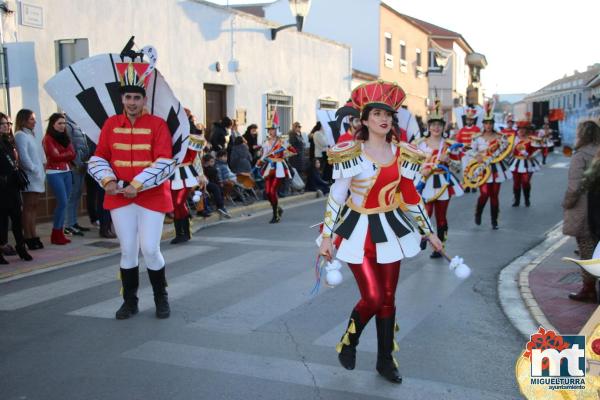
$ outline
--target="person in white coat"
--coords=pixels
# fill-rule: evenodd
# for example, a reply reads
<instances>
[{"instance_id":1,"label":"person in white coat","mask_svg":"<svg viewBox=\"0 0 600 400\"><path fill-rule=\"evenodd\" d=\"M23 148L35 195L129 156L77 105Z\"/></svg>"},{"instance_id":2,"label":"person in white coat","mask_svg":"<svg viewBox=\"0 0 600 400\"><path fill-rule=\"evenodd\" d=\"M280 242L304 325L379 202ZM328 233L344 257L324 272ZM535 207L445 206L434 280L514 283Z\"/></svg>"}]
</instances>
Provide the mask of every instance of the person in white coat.
<instances>
[{"instance_id":1,"label":"person in white coat","mask_svg":"<svg viewBox=\"0 0 600 400\"><path fill-rule=\"evenodd\" d=\"M19 158L20 165L26 173L29 180L29 186L22 192L23 204L22 216L25 241L30 250L36 250L44 247L36 231L36 221L38 205L40 199L40 195L45 192L45 172L44 167L45 157L40 143L36 140L35 135L33 130L36 124L36 117L33 111L26 109L22 109L17 114L15 124L15 140Z\"/></svg>"}]
</instances>

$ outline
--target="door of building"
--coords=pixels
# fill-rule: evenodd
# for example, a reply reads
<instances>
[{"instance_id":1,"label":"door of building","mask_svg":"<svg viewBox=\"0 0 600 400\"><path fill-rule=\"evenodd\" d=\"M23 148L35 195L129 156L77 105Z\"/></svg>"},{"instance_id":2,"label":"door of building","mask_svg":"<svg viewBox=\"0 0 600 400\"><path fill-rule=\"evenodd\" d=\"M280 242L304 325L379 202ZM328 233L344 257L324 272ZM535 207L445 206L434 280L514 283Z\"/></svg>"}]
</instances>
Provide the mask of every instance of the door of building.
<instances>
[{"instance_id":1,"label":"door of building","mask_svg":"<svg viewBox=\"0 0 600 400\"><path fill-rule=\"evenodd\" d=\"M226 86L222 85L208 84L204 84L205 94L205 124L208 137L210 137L210 131L214 122L220 121L226 114Z\"/></svg>"}]
</instances>

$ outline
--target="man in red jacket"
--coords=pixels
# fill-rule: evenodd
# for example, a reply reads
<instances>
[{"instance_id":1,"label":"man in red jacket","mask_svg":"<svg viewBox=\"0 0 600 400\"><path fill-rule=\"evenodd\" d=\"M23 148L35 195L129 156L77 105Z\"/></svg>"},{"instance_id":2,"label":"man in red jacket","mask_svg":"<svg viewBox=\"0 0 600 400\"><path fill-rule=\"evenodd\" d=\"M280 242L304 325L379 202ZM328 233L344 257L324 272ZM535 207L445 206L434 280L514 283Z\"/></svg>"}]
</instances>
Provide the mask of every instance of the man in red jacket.
<instances>
[{"instance_id":1,"label":"man in red jacket","mask_svg":"<svg viewBox=\"0 0 600 400\"><path fill-rule=\"evenodd\" d=\"M152 72L149 63L116 63L121 80L121 89L124 112L107 119L102 128L95 154L89 161L88 172L102 185L106 192L104 208L110 210L121 248L120 272L124 302L116 313L116 319L126 319L138 312L137 290L139 285L138 255L140 248L144 257L153 291L157 318L168 318L170 314L165 275L165 262L160 250L160 242L165 213L174 210L167 178L175 171L176 162L173 158L171 136L165 120L144 112L147 82Z\"/></svg>"}]
</instances>

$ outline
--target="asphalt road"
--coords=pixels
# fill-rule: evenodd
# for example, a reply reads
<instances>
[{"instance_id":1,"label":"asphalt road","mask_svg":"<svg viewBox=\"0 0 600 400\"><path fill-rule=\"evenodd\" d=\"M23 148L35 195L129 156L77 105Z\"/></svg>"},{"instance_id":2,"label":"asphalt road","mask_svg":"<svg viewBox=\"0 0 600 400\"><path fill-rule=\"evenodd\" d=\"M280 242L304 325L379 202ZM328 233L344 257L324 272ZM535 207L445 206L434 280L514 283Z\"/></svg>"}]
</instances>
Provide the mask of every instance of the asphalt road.
<instances>
[{"instance_id":1,"label":"asphalt road","mask_svg":"<svg viewBox=\"0 0 600 400\"><path fill-rule=\"evenodd\" d=\"M358 399L520 399L514 376L515 360L526 343L500 309L497 291L498 273L505 265L541 241L548 230L562 219L560 204L566 180L567 164L560 156L553 156L549 165L533 177L532 208L511 208L512 192L510 183L502 186L500 230L492 231L487 207L480 228L472 223L476 195L468 194L452 201L449 213L450 236L447 253L461 255L473 269L473 276L462 282L449 273L445 261L429 259L429 250L403 263L397 295L397 316L400 326L398 359L405 383L398 386L386 382L375 373L376 347L374 322L367 327L360 343L356 371L346 371L338 365L335 348L359 294L349 270L344 269L344 282L334 289L324 288L313 298L309 293L314 281L315 232L308 227L322 219L323 201L286 209L281 224L268 225L269 215L260 214L202 230L185 246L162 245L167 260L172 316L166 320L156 320L147 274L141 275L140 314L129 320L116 321L113 314L120 303L117 276L117 255L2 284L0 288L0 398L9 400L50 399Z\"/></svg>"}]
</instances>

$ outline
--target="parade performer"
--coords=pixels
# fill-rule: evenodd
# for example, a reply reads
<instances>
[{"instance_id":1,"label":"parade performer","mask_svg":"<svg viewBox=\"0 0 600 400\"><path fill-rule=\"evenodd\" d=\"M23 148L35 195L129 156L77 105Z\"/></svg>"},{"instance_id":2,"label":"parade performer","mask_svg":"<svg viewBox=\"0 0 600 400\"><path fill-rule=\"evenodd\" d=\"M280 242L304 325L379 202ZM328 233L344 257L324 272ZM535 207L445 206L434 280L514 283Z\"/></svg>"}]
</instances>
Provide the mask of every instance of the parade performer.
<instances>
[{"instance_id":1,"label":"parade performer","mask_svg":"<svg viewBox=\"0 0 600 400\"><path fill-rule=\"evenodd\" d=\"M460 170L461 150L462 145L447 138L448 134L444 132L445 122L441 109L441 102L436 100L428 118L428 131L424 132L425 137L417 140L415 144L418 148L428 155L428 161L423 166L420 172L420 182L417 187L422 186L421 195L425 202L427 213L431 217L435 210L437 236L443 244L446 240L448 231L447 213L450 198L454 196L458 197L463 195L463 190L458 180L452 171ZM434 258L442 258L441 252L435 251L429 257Z\"/></svg>"},{"instance_id":2,"label":"parade performer","mask_svg":"<svg viewBox=\"0 0 600 400\"><path fill-rule=\"evenodd\" d=\"M125 113L107 118L101 131L95 154L89 161L88 171L103 187L106 192L104 207L110 211L122 252L120 266L124 302L116 313L116 319L126 319L138 312L137 289L139 285L138 253L141 247L154 293L157 318L166 318L170 316L165 274L165 262L160 250L160 242L165 213L173 210L167 179L175 170L176 162L173 158L170 133L165 121L157 116L143 113L146 98L147 70L150 64L129 62L116 64L121 80L122 100Z\"/></svg>"},{"instance_id":3,"label":"parade performer","mask_svg":"<svg viewBox=\"0 0 600 400\"><path fill-rule=\"evenodd\" d=\"M472 159L471 152L467 151L471 149L473 140L481 133L481 130L475 123L477 115L477 110L473 108L469 107L464 110L465 125L455 134L454 140L459 143L463 144L465 152L461 161L463 171ZM476 191L476 188L466 187L464 192Z\"/></svg>"},{"instance_id":4,"label":"parade performer","mask_svg":"<svg viewBox=\"0 0 600 400\"><path fill-rule=\"evenodd\" d=\"M296 150L287 144L278 136L277 115L275 112L273 116L268 122L267 131L268 139L262 144L262 156L257 163L257 166L261 168L261 174L265 181L265 190L266 196L272 207L272 218L269 223L279 223L284 210L278 204L278 189L285 178L292 178L290 170L285 159L289 155L296 154Z\"/></svg>"},{"instance_id":5,"label":"parade performer","mask_svg":"<svg viewBox=\"0 0 600 400\"><path fill-rule=\"evenodd\" d=\"M498 229L499 206L499 195L501 183L510 178L504 159L511 153L515 137L514 135L502 135L494 130L494 121L493 105L490 101L484 105L483 132L473 140L472 147L474 158L464 170L464 184L473 187L480 186L480 195L477 202L475 216L475 223L480 226L483 209L490 198L491 221L493 230Z\"/></svg>"},{"instance_id":6,"label":"parade performer","mask_svg":"<svg viewBox=\"0 0 600 400\"><path fill-rule=\"evenodd\" d=\"M412 145L398 141L399 134L393 127L396 110L405 98L405 92L396 84L380 81L363 84L354 89L351 96L354 115L359 117L363 126L357 133L357 140L344 142L336 145L329 151L329 160L334 165L333 175L335 182L332 186L327 203L320 243L319 254L329 260L334 257L333 242L337 248L336 258L347 263L355 277L362 297L352 311L347 329L337 347L339 361L345 369L355 369L356 348L362 331L372 317L376 316L378 345L377 372L388 380L395 383L402 383L402 378L391 352L398 350L393 335L398 328L395 322L395 293L399 275L401 259L414 256L420 251L421 235L427 235L435 250L440 251L443 246L434 233L423 203L413 183L415 173L425 158L425 154Z\"/></svg>"},{"instance_id":7,"label":"parade performer","mask_svg":"<svg viewBox=\"0 0 600 400\"><path fill-rule=\"evenodd\" d=\"M507 126L502 129L501 133L505 135L513 135L517 133L517 132L514 128L514 120L512 114L509 113L507 116L506 121Z\"/></svg>"},{"instance_id":8,"label":"parade performer","mask_svg":"<svg viewBox=\"0 0 600 400\"><path fill-rule=\"evenodd\" d=\"M542 164L545 165L548 154L553 150L554 144L552 137L552 131L547 121L539 131L533 131L531 137L533 146L541 151L542 157Z\"/></svg>"},{"instance_id":9,"label":"parade performer","mask_svg":"<svg viewBox=\"0 0 600 400\"><path fill-rule=\"evenodd\" d=\"M182 163L171 177L171 193L174 209L174 219L175 231L176 237L169 243L174 244L188 242L191 238L191 231L190 222L191 216L187 201L190 193L194 188L199 187L204 188L206 181L202 168L197 166L198 158L202 157L202 152L205 142L203 132L199 131L193 123L193 117L188 109L184 109L190 121L190 127L189 144Z\"/></svg>"},{"instance_id":10,"label":"parade performer","mask_svg":"<svg viewBox=\"0 0 600 400\"><path fill-rule=\"evenodd\" d=\"M531 128L531 123L527 120L522 120L517 123L518 128L517 137L515 140L511 163L509 169L512 173L513 179L513 186L514 200L512 207L520 207L521 192L523 192L526 207L530 206L531 179L534 172L538 171L540 168L538 160L535 158L538 152L532 145L532 143L528 136L528 132Z\"/></svg>"}]
</instances>

